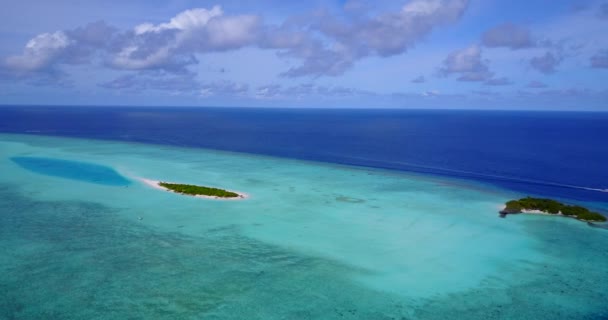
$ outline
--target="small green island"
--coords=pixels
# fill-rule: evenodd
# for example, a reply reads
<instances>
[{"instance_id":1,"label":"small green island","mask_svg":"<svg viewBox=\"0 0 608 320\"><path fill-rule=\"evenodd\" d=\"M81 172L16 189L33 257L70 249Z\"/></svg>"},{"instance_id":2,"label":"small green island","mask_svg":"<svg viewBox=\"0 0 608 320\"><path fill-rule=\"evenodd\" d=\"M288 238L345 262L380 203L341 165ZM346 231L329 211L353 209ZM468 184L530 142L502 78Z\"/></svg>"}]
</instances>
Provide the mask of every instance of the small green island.
<instances>
[{"instance_id":1,"label":"small green island","mask_svg":"<svg viewBox=\"0 0 608 320\"><path fill-rule=\"evenodd\" d=\"M242 196L237 193L229 191L223 189L208 187L200 186L185 184L180 184L164 182L158 182L158 185L164 188L174 192L188 195L197 196L205 196L223 198L242 198Z\"/></svg>"},{"instance_id":2,"label":"small green island","mask_svg":"<svg viewBox=\"0 0 608 320\"><path fill-rule=\"evenodd\" d=\"M512 200L505 203L505 208L499 212L501 217L504 217L509 214L528 213L527 211L538 211L535 213L541 213L558 215L575 218L579 220L586 221L602 222L606 221L606 217L599 213L591 211L584 207L575 205L567 205L551 199L547 199L527 197L517 200Z\"/></svg>"}]
</instances>

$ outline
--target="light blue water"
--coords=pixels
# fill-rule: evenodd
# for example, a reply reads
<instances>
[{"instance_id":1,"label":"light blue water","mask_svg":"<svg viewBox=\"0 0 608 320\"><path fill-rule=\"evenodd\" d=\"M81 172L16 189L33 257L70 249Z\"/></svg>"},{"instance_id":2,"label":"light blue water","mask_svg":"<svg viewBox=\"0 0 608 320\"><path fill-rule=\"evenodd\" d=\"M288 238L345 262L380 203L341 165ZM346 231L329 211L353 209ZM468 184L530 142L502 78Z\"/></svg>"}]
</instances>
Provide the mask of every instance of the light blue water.
<instances>
[{"instance_id":1,"label":"light blue water","mask_svg":"<svg viewBox=\"0 0 608 320\"><path fill-rule=\"evenodd\" d=\"M515 216L500 220L496 214L502 202L521 195L481 184L385 171L204 150L75 139L10 135L0 135L0 319L357 319L598 319L608 316L605 304L608 299L608 232L571 219L540 216ZM66 159L110 168L135 183L121 186L94 183L26 170L10 159L23 156L50 159ZM151 188L136 179L142 178L216 186L248 193L252 197L242 201L219 201L188 197ZM606 203L596 202L593 207L606 209Z\"/></svg>"}]
</instances>

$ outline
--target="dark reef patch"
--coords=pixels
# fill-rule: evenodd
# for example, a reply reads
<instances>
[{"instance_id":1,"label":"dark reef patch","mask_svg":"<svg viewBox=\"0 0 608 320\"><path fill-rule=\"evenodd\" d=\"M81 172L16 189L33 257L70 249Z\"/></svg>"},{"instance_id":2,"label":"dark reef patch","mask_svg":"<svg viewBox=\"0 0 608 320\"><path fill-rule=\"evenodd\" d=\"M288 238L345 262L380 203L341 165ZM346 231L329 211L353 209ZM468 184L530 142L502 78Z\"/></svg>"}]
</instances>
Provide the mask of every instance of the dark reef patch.
<instances>
[{"instance_id":1,"label":"dark reef patch","mask_svg":"<svg viewBox=\"0 0 608 320\"><path fill-rule=\"evenodd\" d=\"M337 198L336 196L336 201L340 202L353 203L363 203L366 201L362 199L345 196L338 196Z\"/></svg>"},{"instance_id":2,"label":"dark reef patch","mask_svg":"<svg viewBox=\"0 0 608 320\"><path fill-rule=\"evenodd\" d=\"M117 186L125 186L132 183L113 169L109 167L85 162L41 157L30 157L18 156L9 158L19 166L30 171L41 174L69 179L104 185Z\"/></svg>"}]
</instances>

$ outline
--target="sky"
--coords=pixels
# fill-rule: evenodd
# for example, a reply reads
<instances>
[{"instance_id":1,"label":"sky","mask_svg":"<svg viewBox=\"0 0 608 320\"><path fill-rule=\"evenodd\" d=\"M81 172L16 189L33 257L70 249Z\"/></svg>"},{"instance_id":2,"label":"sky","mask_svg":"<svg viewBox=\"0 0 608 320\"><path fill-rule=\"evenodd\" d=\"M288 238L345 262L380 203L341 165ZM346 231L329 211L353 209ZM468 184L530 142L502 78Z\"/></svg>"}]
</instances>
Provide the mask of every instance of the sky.
<instances>
[{"instance_id":1,"label":"sky","mask_svg":"<svg viewBox=\"0 0 608 320\"><path fill-rule=\"evenodd\" d=\"M79 105L296 107L319 108L425 108L458 109L608 110L608 1L540 0L404 0L399 1L331 0L292 1L276 0L249 1L139 0L130 1L104 0L0 1L0 105Z\"/></svg>"}]
</instances>

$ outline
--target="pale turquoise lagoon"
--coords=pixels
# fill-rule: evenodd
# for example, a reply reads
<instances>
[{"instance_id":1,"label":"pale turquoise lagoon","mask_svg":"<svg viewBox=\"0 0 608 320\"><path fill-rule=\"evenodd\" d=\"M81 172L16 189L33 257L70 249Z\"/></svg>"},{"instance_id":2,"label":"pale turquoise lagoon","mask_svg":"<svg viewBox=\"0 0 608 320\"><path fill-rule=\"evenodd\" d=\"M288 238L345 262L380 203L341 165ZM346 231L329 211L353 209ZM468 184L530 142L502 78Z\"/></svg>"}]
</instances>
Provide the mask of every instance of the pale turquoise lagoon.
<instances>
[{"instance_id":1,"label":"pale turquoise lagoon","mask_svg":"<svg viewBox=\"0 0 608 320\"><path fill-rule=\"evenodd\" d=\"M504 201L522 195L474 182L380 170L317 163L217 151L127 143L35 136L0 135L0 319L564 319L598 319L608 317L608 230L592 228L579 221L556 217L522 215L499 219L497 212ZM189 197L153 189L140 182L140 178L198 184L246 192L251 198L238 201L222 201ZM607 209L607 203L592 203L593 207Z\"/></svg>"}]
</instances>

